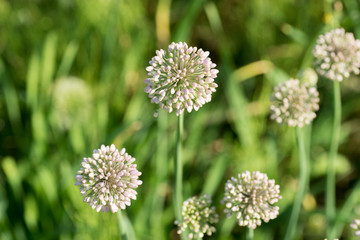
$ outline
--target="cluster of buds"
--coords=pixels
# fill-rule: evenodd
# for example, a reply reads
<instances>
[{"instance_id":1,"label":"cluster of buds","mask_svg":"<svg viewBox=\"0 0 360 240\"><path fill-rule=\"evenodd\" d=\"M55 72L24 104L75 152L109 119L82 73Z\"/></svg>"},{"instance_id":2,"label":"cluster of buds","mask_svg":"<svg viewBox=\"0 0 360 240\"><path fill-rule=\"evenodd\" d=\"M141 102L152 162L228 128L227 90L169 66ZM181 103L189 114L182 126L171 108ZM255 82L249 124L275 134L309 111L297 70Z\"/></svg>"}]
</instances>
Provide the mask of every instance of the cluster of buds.
<instances>
[{"instance_id":1,"label":"cluster of buds","mask_svg":"<svg viewBox=\"0 0 360 240\"><path fill-rule=\"evenodd\" d=\"M317 68L316 69L319 74L331 80L338 81L343 81L343 79L349 78L351 73L356 74L356 75L360 73L360 40L355 39L353 33L346 33L344 29L340 28L339 29L335 29L323 35L320 35L313 50L313 54L315 58L315 62L314 63Z\"/></svg>"},{"instance_id":2,"label":"cluster of buds","mask_svg":"<svg viewBox=\"0 0 360 240\"><path fill-rule=\"evenodd\" d=\"M76 180L76 185L80 186L80 193L84 196L83 200L89 204L94 209L98 212L101 210L106 212L110 209L113 213L130 205L131 199L135 200L137 193L135 190L143 182L137 178L142 174L136 168L135 159L125 152L125 147L119 152L113 144L110 146L101 145L100 149L94 150L92 157L84 158L81 164L82 168L78 171L78 175L75 176Z\"/></svg>"},{"instance_id":3,"label":"cluster of buds","mask_svg":"<svg viewBox=\"0 0 360 240\"><path fill-rule=\"evenodd\" d=\"M197 196L190 198L183 203L182 210L182 217L183 219L181 223L175 222L179 227L178 234L180 234L188 230L188 239L202 239L206 233L210 237L216 230L212 224L218 223L218 214L217 214L214 206L211 207L211 200L209 195L205 194L201 196Z\"/></svg>"},{"instance_id":4,"label":"cluster of buds","mask_svg":"<svg viewBox=\"0 0 360 240\"><path fill-rule=\"evenodd\" d=\"M229 218L233 213L236 217L240 226L246 226L254 229L262 224L261 220L266 222L277 217L279 213L279 207L273 205L281 199L279 185L275 185L275 180L269 180L266 174L256 171L251 173L248 171L238 174L237 178L233 177L226 182L225 189L225 195L222 201L225 206L225 212Z\"/></svg>"},{"instance_id":5,"label":"cluster of buds","mask_svg":"<svg viewBox=\"0 0 360 240\"><path fill-rule=\"evenodd\" d=\"M196 111L204 104L211 101L211 97L217 86L214 80L217 76L218 70L214 68L216 67L209 57L209 52L195 47L189 47L186 43L181 42L170 44L167 51L162 49L156 51L156 54L149 63L151 65L146 68L149 76L145 81L147 85L145 91L148 95L152 103L156 103L161 108L168 112L176 111L177 116L183 113L185 109L190 113L193 109ZM153 115L157 117L157 112Z\"/></svg>"},{"instance_id":6,"label":"cluster of buds","mask_svg":"<svg viewBox=\"0 0 360 240\"><path fill-rule=\"evenodd\" d=\"M300 81L296 79L292 79L280 84L274 88L274 91L271 97L272 103L270 107L271 113L270 118L274 120L280 124L284 123L292 127L296 126L301 127L305 125L310 123L316 116L315 111L319 110L319 93L315 87L311 87L308 83L300 84Z\"/></svg>"}]
</instances>

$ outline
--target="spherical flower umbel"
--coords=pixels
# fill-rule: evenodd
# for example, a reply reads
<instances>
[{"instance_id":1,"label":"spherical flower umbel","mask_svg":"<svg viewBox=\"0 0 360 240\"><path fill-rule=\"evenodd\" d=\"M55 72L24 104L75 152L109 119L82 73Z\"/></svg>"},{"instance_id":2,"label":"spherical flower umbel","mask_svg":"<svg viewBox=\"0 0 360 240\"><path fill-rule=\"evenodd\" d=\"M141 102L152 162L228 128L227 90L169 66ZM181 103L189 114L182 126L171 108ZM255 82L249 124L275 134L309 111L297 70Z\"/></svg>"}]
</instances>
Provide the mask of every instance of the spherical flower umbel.
<instances>
[{"instance_id":1,"label":"spherical flower umbel","mask_svg":"<svg viewBox=\"0 0 360 240\"><path fill-rule=\"evenodd\" d=\"M321 75L331 80L338 81L343 81L343 79L348 78L351 73L356 74L356 75L360 73L360 41L354 38L354 35L351 33L346 33L344 29L340 28L331 31L323 35L320 35L313 50L313 54L315 58L315 62L314 63L317 67L317 72Z\"/></svg>"},{"instance_id":2,"label":"spherical flower umbel","mask_svg":"<svg viewBox=\"0 0 360 240\"><path fill-rule=\"evenodd\" d=\"M352 223L350 225L351 228L355 230L354 235L356 236L360 236L360 220L358 219L354 219Z\"/></svg>"},{"instance_id":3,"label":"spherical flower umbel","mask_svg":"<svg viewBox=\"0 0 360 240\"><path fill-rule=\"evenodd\" d=\"M167 52L162 49L156 51L156 54L149 63L151 65L146 68L149 76L145 81L147 85L145 91L148 95L152 103L156 103L161 108L168 112L176 111L177 116L183 113L185 109L190 113L193 109L196 111L204 104L211 101L211 97L217 86L214 80L217 76L218 71L214 62L213 64L209 56L209 52L195 47L189 47L186 43L181 42L169 44ZM154 115L157 116L157 111Z\"/></svg>"},{"instance_id":4,"label":"spherical flower umbel","mask_svg":"<svg viewBox=\"0 0 360 240\"><path fill-rule=\"evenodd\" d=\"M224 211L229 218L233 214L235 214L239 225L255 229L256 227L261 225L261 220L267 222L272 219L275 219L279 213L279 207L273 205L281 199L279 185L275 185L275 180L269 180L266 174L256 171L251 173L247 171L238 175L237 178L233 177L229 180L227 182L225 186L225 195L222 202L226 205Z\"/></svg>"},{"instance_id":5,"label":"spherical flower umbel","mask_svg":"<svg viewBox=\"0 0 360 240\"><path fill-rule=\"evenodd\" d=\"M75 177L77 181L75 185L79 185L81 194L84 196L83 201L89 203L89 205L98 212L101 210L106 212L110 209L113 213L130 205L131 199L135 200L137 193L135 190L143 182L137 178L142 174L136 168L135 159L125 152L125 147L119 152L113 144L110 146L101 145L100 149L94 150L92 157L84 158L82 162L82 168Z\"/></svg>"},{"instance_id":6,"label":"spherical flower umbel","mask_svg":"<svg viewBox=\"0 0 360 240\"><path fill-rule=\"evenodd\" d=\"M280 124L284 123L290 126L294 127L296 126L301 127L305 125L310 123L316 116L315 111L319 110L319 94L316 88L311 86L307 83L300 84L300 81L297 79L292 79L280 84L274 88L274 91L271 97L272 103L270 107L271 113L270 118L274 120Z\"/></svg>"},{"instance_id":7,"label":"spherical flower umbel","mask_svg":"<svg viewBox=\"0 0 360 240\"><path fill-rule=\"evenodd\" d=\"M181 223L175 222L179 227L178 234L180 234L188 230L188 239L202 239L206 233L209 237L216 231L215 227L211 225L218 222L218 215L215 210L215 206L211 206L211 200L208 194L205 194L200 196L196 196L188 199L183 203L182 210L182 215L183 219Z\"/></svg>"}]
</instances>

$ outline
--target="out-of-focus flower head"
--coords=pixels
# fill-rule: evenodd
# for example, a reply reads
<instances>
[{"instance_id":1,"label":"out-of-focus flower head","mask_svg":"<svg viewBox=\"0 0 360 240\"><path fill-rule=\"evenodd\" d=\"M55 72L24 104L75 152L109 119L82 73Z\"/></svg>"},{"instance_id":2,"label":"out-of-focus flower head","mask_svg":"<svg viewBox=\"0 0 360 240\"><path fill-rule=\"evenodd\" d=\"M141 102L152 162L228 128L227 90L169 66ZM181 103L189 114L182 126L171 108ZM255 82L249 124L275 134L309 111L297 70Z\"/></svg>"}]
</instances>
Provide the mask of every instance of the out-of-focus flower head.
<instances>
[{"instance_id":1,"label":"out-of-focus flower head","mask_svg":"<svg viewBox=\"0 0 360 240\"><path fill-rule=\"evenodd\" d=\"M315 111L319 110L319 94L316 88L311 86L307 83L300 84L300 81L297 79L291 79L287 81L276 86L271 97L272 103L270 107L271 113L270 118L281 124L283 123L293 127L297 126L300 127L310 123L316 116Z\"/></svg>"},{"instance_id":2,"label":"out-of-focus flower head","mask_svg":"<svg viewBox=\"0 0 360 240\"><path fill-rule=\"evenodd\" d=\"M299 80L300 78L301 82L309 84L309 86L316 86L318 81L318 76L315 70L314 69L309 67L301 71L299 75Z\"/></svg>"},{"instance_id":3,"label":"out-of-focus flower head","mask_svg":"<svg viewBox=\"0 0 360 240\"><path fill-rule=\"evenodd\" d=\"M178 235L188 230L188 239L202 239L206 233L209 237L216 231L215 227L211 225L218 222L218 214L217 214L214 206L211 206L211 200L209 195L205 194L200 196L196 196L188 199L183 203L182 210L182 215L183 219L181 223L177 222L175 223L179 226Z\"/></svg>"},{"instance_id":4,"label":"out-of-focus flower head","mask_svg":"<svg viewBox=\"0 0 360 240\"><path fill-rule=\"evenodd\" d=\"M262 221L266 222L277 217L279 213L279 207L274 205L281 198L279 185L275 185L275 181L268 179L266 174L256 171L251 173L246 171L228 180L225 186L225 195L222 201L225 205L225 209L224 211L229 218L233 213L236 217L239 225L255 229L256 227L261 225Z\"/></svg>"},{"instance_id":5,"label":"out-of-focus flower head","mask_svg":"<svg viewBox=\"0 0 360 240\"><path fill-rule=\"evenodd\" d=\"M146 68L149 76L145 81L147 85L145 91L148 95L152 103L156 103L161 108L168 112L176 111L177 116L183 113L185 109L190 113L193 109L196 111L204 104L211 101L211 97L217 86L214 80L217 76L218 70L214 68L216 67L209 57L209 52L195 47L189 47L186 43L181 42L169 44L167 52L162 49L156 51L156 54L149 63L151 65ZM157 112L153 115L157 117Z\"/></svg>"},{"instance_id":6,"label":"out-of-focus flower head","mask_svg":"<svg viewBox=\"0 0 360 240\"><path fill-rule=\"evenodd\" d=\"M83 124L90 116L91 112L92 100L92 95L91 90L84 80L76 77L65 77L55 80L53 91L53 117L58 127L62 129L70 129L74 121L78 121Z\"/></svg>"},{"instance_id":7,"label":"out-of-focus flower head","mask_svg":"<svg viewBox=\"0 0 360 240\"><path fill-rule=\"evenodd\" d=\"M356 74L356 75L360 73L360 41L354 38L354 35L351 33L346 33L343 28L338 28L324 34L325 35L320 35L313 50L313 54L315 58L315 63L317 72L321 75L331 80L338 81L342 81L345 79L349 78L351 73Z\"/></svg>"},{"instance_id":8,"label":"out-of-focus flower head","mask_svg":"<svg viewBox=\"0 0 360 240\"><path fill-rule=\"evenodd\" d=\"M136 168L135 159L125 152L125 147L119 152L113 144L110 146L101 145L100 149L94 150L92 157L84 158L81 164L82 168L78 171L76 177L76 185L80 186L80 193L84 196L83 201L89 203L89 205L98 212L101 210L106 212L110 209L113 213L130 205L131 199L135 200L137 193L135 190L143 182L137 178L142 174Z\"/></svg>"}]
</instances>

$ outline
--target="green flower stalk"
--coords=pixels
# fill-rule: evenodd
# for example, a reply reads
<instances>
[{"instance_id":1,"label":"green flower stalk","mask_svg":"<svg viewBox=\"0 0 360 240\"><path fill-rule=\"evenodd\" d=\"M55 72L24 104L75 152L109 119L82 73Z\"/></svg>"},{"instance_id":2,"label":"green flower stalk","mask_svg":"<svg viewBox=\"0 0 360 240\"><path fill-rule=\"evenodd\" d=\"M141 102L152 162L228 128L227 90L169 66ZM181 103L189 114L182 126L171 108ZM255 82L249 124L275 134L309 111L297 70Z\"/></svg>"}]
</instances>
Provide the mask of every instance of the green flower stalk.
<instances>
[{"instance_id":1,"label":"green flower stalk","mask_svg":"<svg viewBox=\"0 0 360 240\"><path fill-rule=\"evenodd\" d=\"M252 228L248 228L247 231L246 236L246 240L252 240L254 235L254 229Z\"/></svg>"},{"instance_id":2,"label":"green flower stalk","mask_svg":"<svg viewBox=\"0 0 360 240\"><path fill-rule=\"evenodd\" d=\"M175 221L179 228L178 233L179 234L186 232L188 233L188 239L202 239L205 235L211 236L216 230L213 224L218 223L219 217L214 206L210 206L212 202L209 195L205 194L200 196L196 196L188 199L183 203L182 210L182 222Z\"/></svg>"},{"instance_id":3,"label":"green flower stalk","mask_svg":"<svg viewBox=\"0 0 360 240\"><path fill-rule=\"evenodd\" d=\"M316 45L313 50L313 54L315 59L314 64L317 66L316 71L322 76L333 81L334 107L334 113L332 133L327 174L326 199L326 214L328 223L327 230L327 235L329 239L333 238L331 229L333 228L336 216L336 191L335 160L337 156L339 142L341 123L341 99L340 82L349 78L351 74L359 75L360 71L360 40L355 39L353 33L346 33L344 29L338 28L319 36L317 40Z\"/></svg>"},{"instance_id":4,"label":"green flower stalk","mask_svg":"<svg viewBox=\"0 0 360 240\"><path fill-rule=\"evenodd\" d=\"M296 127L296 133L299 152L300 168L298 190L296 194L288 227L285 235L285 239L293 239L295 235L295 232L301 207L302 200L306 192L306 189L309 178L309 165L305 148L304 138L302 128L305 125L309 125L316 116L315 111L319 110L319 93L315 87L310 86L308 82L301 84L298 79L291 79L276 86L272 95L272 105L270 106L271 114L271 119L277 120L275 121L279 123L284 123L291 127Z\"/></svg>"},{"instance_id":5,"label":"green flower stalk","mask_svg":"<svg viewBox=\"0 0 360 240\"><path fill-rule=\"evenodd\" d=\"M182 151L183 145L182 141L183 137L183 127L184 117L182 113L178 118L178 123L176 139L176 146L174 159L175 169L175 216L180 222L182 218L181 213L181 206L183 199L183 190L182 186L183 180L183 172L182 155Z\"/></svg>"},{"instance_id":6,"label":"green flower stalk","mask_svg":"<svg viewBox=\"0 0 360 240\"><path fill-rule=\"evenodd\" d=\"M229 218L231 215L235 215L238 221L239 226L244 226L253 229L261 225L262 221L267 222L277 217L279 213L279 207L275 205L281 198L279 185L275 185L275 181L268 178L266 174L256 171L251 173L246 171L228 180L225 186L225 195L222 202L225 206L225 212ZM249 233L252 237L252 232Z\"/></svg>"}]
</instances>

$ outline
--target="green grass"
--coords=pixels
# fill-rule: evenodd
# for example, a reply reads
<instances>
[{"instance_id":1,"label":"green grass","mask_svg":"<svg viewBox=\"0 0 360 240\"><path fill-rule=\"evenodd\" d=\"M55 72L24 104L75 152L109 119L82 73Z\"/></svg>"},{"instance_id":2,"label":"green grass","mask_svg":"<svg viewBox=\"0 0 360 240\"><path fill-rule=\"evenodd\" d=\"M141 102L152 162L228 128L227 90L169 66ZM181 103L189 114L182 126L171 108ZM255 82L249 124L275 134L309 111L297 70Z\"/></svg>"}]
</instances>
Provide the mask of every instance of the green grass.
<instances>
[{"instance_id":1,"label":"green grass","mask_svg":"<svg viewBox=\"0 0 360 240\"><path fill-rule=\"evenodd\" d=\"M254 230L254 239L283 239L289 219L298 181L299 162L294 131L285 126L280 126L269 120L269 100L273 87L291 77L297 77L302 70L312 66L312 49L319 33L340 25L360 38L359 2L355 0L337 1L336 9L332 10L327 1L252 0L248 1L184 1L146 1L138 0L126 1L66 0L29 2L0 0L0 239L120 239L116 214L97 213L84 203L74 178L83 157L87 157L102 144L115 144L118 148L125 147L128 153L136 158L143 183L139 188L137 198L124 214L133 225L137 239L177 239L174 211L174 161L177 121L175 114L160 113L157 119L152 116L157 107L151 103L144 91L145 68L157 48L165 48L172 41L185 41L191 46L197 46L209 51L212 61L216 63L219 73L216 82L219 86L211 102L206 104L197 112L185 115L183 138L183 199L204 193L211 195L220 217L215 235L206 239L246 239L246 228L237 226L234 219L225 219L221 202L225 183L230 177L246 170L265 172L279 184L283 199L279 202L280 216ZM349 224L353 218L360 216L359 201L359 148L360 136L359 121L360 91L359 78L355 77L341 84L342 92L343 116L339 155L335 160L337 217L334 231L344 239L354 239ZM310 160L311 178L308 193L303 203L297 228L297 239L322 239L326 238L325 195L327 156L329 151L332 120L332 82L319 78L320 110L312 126L311 144L305 143ZM75 76L84 80L91 92L90 101L82 105L68 104L74 109L69 128L60 127L61 118L55 118L54 87L60 77ZM89 116L78 116L84 106L88 109Z\"/></svg>"}]
</instances>

